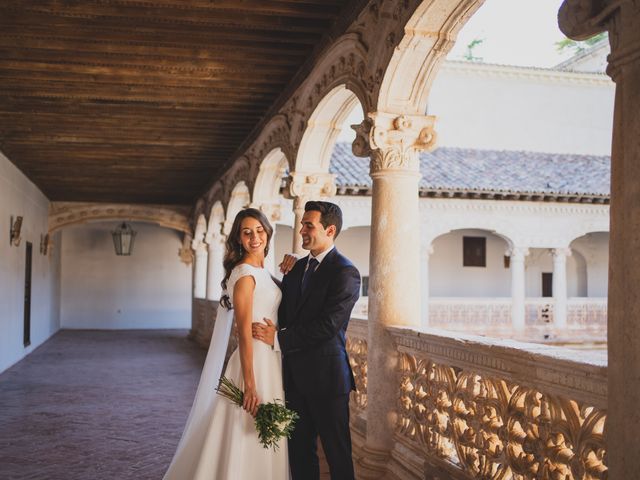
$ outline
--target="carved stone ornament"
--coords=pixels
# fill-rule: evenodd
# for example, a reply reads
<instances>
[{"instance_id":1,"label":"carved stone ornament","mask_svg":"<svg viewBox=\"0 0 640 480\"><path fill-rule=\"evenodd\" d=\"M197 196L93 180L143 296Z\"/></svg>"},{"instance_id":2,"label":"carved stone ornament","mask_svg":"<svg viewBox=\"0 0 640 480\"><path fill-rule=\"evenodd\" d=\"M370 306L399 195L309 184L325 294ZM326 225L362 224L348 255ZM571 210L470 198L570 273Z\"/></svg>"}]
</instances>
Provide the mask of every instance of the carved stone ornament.
<instances>
[{"instance_id":1,"label":"carved stone ornament","mask_svg":"<svg viewBox=\"0 0 640 480\"><path fill-rule=\"evenodd\" d=\"M183 240L183 246L179 249L178 253L181 261L187 265L191 265L194 259L194 255L193 251L191 247L192 237L190 234L185 234Z\"/></svg>"},{"instance_id":2,"label":"carved stone ornament","mask_svg":"<svg viewBox=\"0 0 640 480\"><path fill-rule=\"evenodd\" d=\"M291 172L287 180L287 185L285 191L286 198L293 199L299 198L310 199L315 199L332 197L336 194L335 175L326 173L317 173L309 174L302 172Z\"/></svg>"},{"instance_id":3,"label":"carved stone ornament","mask_svg":"<svg viewBox=\"0 0 640 480\"><path fill-rule=\"evenodd\" d=\"M356 156L371 156L371 174L387 170L403 170L419 172L419 159L418 155L420 151L434 149L436 142L436 134L434 129L435 117L422 115L397 115L380 112L371 113L360 125L352 126L356 132L356 138L352 146L353 151Z\"/></svg>"},{"instance_id":4,"label":"carved stone ornament","mask_svg":"<svg viewBox=\"0 0 640 480\"><path fill-rule=\"evenodd\" d=\"M577 40L584 40L603 31L608 31L611 53L608 59L607 73L616 81L622 66L630 63L637 62L640 57L640 44L637 26L640 19L640 0L565 0L559 11L558 18L560 29L570 38Z\"/></svg>"}]
</instances>

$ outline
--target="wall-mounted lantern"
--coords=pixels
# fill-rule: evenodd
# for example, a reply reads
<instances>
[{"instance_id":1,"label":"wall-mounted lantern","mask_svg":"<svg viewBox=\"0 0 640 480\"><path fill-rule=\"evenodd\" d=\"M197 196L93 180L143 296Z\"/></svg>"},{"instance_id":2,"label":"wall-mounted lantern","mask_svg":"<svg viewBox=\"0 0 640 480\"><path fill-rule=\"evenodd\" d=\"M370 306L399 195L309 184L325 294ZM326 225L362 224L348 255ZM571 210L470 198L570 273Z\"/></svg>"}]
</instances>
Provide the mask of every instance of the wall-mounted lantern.
<instances>
[{"instance_id":1,"label":"wall-mounted lantern","mask_svg":"<svg viewBox=\"0 0 640 480\"><path fill-rule=\"evenodd\" d=\"M112 234L116 255L123 256L127 256L131 255L135 238L137 232L132 229L131 226L123 222L120 226L113 231Z\"/></svg>"},{"instance_id":2,"label":"wall-mounted lantern","mask_svg":"<svg viewBox=\"0 0 640 480\"><path fill-rule=\"evenodd\" d=\"M49 241L50 239L49 234L45 234L47 235L41 235L40 240L40 253L43 255L47 255L49 247Z\"/></svg>"},{"instance_id":3,"label":"wall-mounted lantern","mask_svg":"<svg viewBox=\"0 0 640 480\"><path fill-rule=\"evenodd\" d=\"M11 215L10 224L10 245L19 246L21 239L20 235L23 218L22 216L18 216L14 219Z\"/></svg>"}]
</instances>

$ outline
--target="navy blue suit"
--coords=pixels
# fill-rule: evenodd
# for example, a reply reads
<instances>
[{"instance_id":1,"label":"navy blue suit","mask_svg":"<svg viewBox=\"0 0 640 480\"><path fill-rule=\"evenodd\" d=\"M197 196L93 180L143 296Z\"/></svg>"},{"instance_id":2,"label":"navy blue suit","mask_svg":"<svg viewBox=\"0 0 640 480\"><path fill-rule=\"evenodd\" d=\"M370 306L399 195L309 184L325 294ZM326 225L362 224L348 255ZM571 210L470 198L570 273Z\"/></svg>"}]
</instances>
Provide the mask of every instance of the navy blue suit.
<instances>
[{"instance_id":1,"label":"navy blue suit","mask_svg":"<svg viewBox=\"0 0 640 480\"><path fill-rule=\"evenodd\" d=\"M360 286L360 274L354 265L334 248L326 256L314 272L304 293L300 289L308 257L298 261L290 272L284 276L282 284L283 295L279 310L279 326L278 339L283 355L283 377L285 394L288 406L299 413L300 417L288 446L293 480L314 480L319 478L318 458L316 452L316 437L320 436L333 480L349 480L354 478L352 461L348 403L350 391L356 388L345 346L345 335L352 310L359 296Z\"/></svg>"}]
</instances>

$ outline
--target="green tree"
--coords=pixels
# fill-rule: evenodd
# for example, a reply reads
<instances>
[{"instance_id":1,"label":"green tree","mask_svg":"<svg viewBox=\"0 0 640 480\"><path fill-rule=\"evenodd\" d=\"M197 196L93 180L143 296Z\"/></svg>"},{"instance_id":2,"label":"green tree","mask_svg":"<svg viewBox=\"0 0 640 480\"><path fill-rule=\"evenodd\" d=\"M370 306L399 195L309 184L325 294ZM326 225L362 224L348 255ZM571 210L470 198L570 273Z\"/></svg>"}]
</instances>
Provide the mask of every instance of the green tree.
<instances>
[{"instance_id":1,"label":"green tree","mask_svg":"<svg viewBox=\"0 0 640 480\"><path fill-rule=\"evenodd\" d=\"M475 38L466 46L467 49L464 55L464 59L468 61L481 61L482 58L474 55L474 49L483 43L486 39L479 39Z\"/></svg>"},{"instance_id":2,"label":"green tree","mask_svg":"<svg viewBox=\"0 0 640 480\"><path fill-rule=\"evenodd\" d=\"M577 41L564 37L566 38L555 43L556 49L559 53L563 53L566 51L571 51L575 55L583 52L603 39L607 37L607 32L602 32L586 40L582 41Z\"/></svg>"}]
</instances>

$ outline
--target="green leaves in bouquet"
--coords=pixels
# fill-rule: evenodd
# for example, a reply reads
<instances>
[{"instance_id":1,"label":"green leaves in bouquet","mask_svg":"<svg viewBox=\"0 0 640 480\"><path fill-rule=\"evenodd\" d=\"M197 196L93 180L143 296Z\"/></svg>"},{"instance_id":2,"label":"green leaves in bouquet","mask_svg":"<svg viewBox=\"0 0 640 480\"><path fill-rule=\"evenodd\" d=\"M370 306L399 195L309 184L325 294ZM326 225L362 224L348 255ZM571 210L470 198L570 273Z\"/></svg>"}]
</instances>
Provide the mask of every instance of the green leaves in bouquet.
<instances>
[{"instance_id":1,"label":"green leaves in bouquet","mask_svg":"<svg viewBox=\"0 0 640 480\"><path fill-rule=\"evenodd\" d=\"M295 423L299 417L297 413L289 409L282 403L277 400L274 402L259 404L255 420L255 425L260 442L264 448L272 448L277 451L279 440L285 437L290 438L295 427ZM218 394L228 399L238 406L242 406L243 400L244 392L230 380L224 376L219 379L219 384L216 390Z\"/></svg>"}]
</instances>

